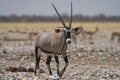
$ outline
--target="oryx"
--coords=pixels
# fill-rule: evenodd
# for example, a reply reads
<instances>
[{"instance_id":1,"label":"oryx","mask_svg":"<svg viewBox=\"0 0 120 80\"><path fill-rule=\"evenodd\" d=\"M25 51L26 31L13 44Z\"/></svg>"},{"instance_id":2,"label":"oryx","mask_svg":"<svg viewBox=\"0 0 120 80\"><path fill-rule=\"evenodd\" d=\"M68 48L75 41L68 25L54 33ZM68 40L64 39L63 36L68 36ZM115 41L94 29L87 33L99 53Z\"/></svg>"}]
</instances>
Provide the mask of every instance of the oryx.
<instances>
[{"instance_id":1,"label":"oryx","mask_svg":"<svg viewBox=\"0 0 120 80\"><path fill-rule=\"evenodd\" d=\"M46 31L42 32L39 34L38 35L36 39L35 46L36 63L35 68L35 76L38 68L39 70L39 64L41 56L41 51L47 54L47 59L46 64L48 68L50 76L51 74L52 76L52 73L50 65L51 60L53 55L54 55L55 60L57 64L57 73L59 77L63 77L62 76L65 70L68 65L69 61L68 63L68 58L66 52L68 44L72 43L71 42L71 35L72 27L71 29L72 21L72 1L71 4L71 17L69 26L66 26L66 25L59 13L53 3L52 4L52 5L56 12L59 18L63 25L63 27L61 28L56 28L54 32L48 32ZM59 72L59 62L58 55L62 55L63 58L65 62L66 63L64 68ZM40 48L39 52L40 51L38 54L38 48L39 50Z\"/></svg>"}]
</instances>

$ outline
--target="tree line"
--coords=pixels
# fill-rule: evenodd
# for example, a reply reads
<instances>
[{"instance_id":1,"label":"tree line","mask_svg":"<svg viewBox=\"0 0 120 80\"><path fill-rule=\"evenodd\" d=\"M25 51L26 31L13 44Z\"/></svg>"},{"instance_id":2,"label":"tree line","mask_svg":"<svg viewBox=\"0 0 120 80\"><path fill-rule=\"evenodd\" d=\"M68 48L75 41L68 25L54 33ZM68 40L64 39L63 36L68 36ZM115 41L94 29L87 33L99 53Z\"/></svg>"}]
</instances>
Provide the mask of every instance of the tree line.
<instances>
[{"instance_id":1,"label":"tree line","mask_svg":"<svg viewBox=\"0 0 120 80\"><path fill-rule=\"evenodd\" d=\"M48 16L34 15L23 15L19 16L14 14L6 16L2 15L0 17L0 22L38 22L36 21L40 22L38 21L45 22L54 22L57 21L55 22L59 21L58 16L54 15L52 16ZM99 21L103 22L112 21L119 22L120 20L120 16L107 16L103 14L99 14L101 15L91 16L78 15L74 15L73 17L73 21L77 22L82 21ZM65 21L69 21L70 16L65 14L60 15L62 16L62 17Z\"/></svg>"}]
</instances>

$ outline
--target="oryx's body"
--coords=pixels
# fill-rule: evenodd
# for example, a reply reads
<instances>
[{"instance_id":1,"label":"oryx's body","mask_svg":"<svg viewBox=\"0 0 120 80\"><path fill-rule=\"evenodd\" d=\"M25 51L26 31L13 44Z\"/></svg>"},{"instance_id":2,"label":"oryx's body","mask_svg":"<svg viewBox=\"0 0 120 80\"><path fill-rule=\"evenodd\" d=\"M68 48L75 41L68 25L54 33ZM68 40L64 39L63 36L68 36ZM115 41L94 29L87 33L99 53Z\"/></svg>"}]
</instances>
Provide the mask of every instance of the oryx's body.
<instances>
[{"instance_id":1,"label":"oryx's body","mask_svg":"<svg viewBox=\"0 0 120 80\"><path fill-rule=\"evenodd\" d=\"M55 53L54 54L58 55L62 54L63 53L66 53L67 45L67 43L66 45L65 43L66 43L65 36L64 31L62 31L58 33L54 32L50 32L44 31L45 32L41 32L37 37L35 45L37 45L35 46L41 49L41 51L48 53L47 54ZM63 50L63 46L64 46L64 48ZM61 50L62 52L61 54Z\"/></svg>"},{"instance_id":2,"label":"oryx's body","mask_svg":"<svg viewBox=\"0 0 120 80\"><path fill-rule=\"evenodd\" d=\"M39 65L41 54L38 54L38 49L40 49L40 51L44 52L50 55L47 56L47 60L46 62L50 75L52 75L52 73L50 65L51 60L53 55L54 55L55 60L57 64L57 73L59 77L63 77L62 76L65 70L68 65L68 59L66 53L67 48L67 44L71 43L71 33L72 27L71 29L72 19L72 2L71 5L71 18L69 26L67 27L61 17L57 10L53 4L52 5L56 12L63 25L63 27L61 28L56 28L54 32L42 32L37 36L35 44L35 48L36 60L35 74L35 76L38 68L39 70ZM59 72L59 62L58 55L63 55L63 58L66 64L64 68Z\"/></svg>"}]
</instances>

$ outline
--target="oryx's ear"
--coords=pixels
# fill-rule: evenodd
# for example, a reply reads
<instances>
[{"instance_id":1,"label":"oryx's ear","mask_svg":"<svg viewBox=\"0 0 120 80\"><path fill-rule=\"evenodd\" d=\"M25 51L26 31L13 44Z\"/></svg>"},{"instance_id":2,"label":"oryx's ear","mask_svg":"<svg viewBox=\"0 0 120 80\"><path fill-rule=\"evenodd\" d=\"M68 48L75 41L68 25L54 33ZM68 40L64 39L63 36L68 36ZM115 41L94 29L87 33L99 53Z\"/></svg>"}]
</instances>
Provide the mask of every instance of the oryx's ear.
<instances>
[{"instance_id":1,"label":"oryx's ear","mask_svg":"<svg viewBox=\"0 0 120 80\"><path fill-rule=\"evenodd\" d=\"M77 27L73 28L73 31L78 32L78 31L82 31L84 29L81 27Z\"/></svg>"},{"instance_id":2,"label":"oryx's ear","mask_svg":"<svg viewBox=\"0 0 120 80\"><path fill-rule=\"evenodd\" d=\"M80 29L77 27L73 28L74 31L76 32Z\"/></svg>"},{"instance_id":3,"label":"oryx's ear","mask_svg":"<svg viewBox=\"0 0 120 80\"><path fill-rule=\"evenodd\" d=\"M60 29L56 28L58 29L55 29L55 32L58 33L60 32Z\"/></svg>"}]
</instances>

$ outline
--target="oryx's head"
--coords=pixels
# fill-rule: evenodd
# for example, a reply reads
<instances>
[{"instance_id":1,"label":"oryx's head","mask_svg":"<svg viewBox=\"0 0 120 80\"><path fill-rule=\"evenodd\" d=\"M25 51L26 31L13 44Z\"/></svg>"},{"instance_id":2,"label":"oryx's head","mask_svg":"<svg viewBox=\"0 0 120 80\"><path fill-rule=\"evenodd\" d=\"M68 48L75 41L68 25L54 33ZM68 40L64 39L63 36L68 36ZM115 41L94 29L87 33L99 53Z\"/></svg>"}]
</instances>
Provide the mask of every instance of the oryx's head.
<instances>
[{"instance_id":1,"label":"oryx's head","mask_svg":"<svg viewBox=\"0 0 120 80\"><path fill-rule=\"evenodd\" d=\"M56 12L61 22L62 22L65 35L66 43L69 43L70 45L71 41L71 33L72 27L71 29L72 21L72 1L71 4L71 15L70 22L69 26L66 26L65 23L57 10L53 3L52 4L52 5Z\"/></svg>"}]
</instances>

